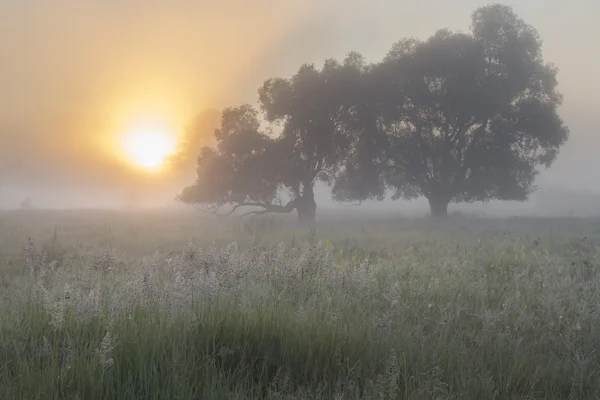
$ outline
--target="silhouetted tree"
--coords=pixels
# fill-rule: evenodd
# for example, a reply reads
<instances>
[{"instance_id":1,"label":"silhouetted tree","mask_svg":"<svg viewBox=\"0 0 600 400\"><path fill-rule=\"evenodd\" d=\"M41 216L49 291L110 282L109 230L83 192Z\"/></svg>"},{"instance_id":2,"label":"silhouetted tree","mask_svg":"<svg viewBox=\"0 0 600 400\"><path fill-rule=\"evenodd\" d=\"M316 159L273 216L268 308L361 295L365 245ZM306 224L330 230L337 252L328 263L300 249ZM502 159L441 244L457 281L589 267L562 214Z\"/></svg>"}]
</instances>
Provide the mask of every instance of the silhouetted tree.
<instances>
[{"instance_id":1,"label":"silhouetted tree","mask_svg":"<svg viewBox=\"0 0 600 400\"><path fill-rule=\"evenodd\" d=\"M473 13L471 31L468 35L441 30L426 41L410 39L396 43L385 59L373 69L369 96L357 104L365 111L359 120L365 129L357 131L354 143L354 154L348 163L352 167L334 190L339 199L381 198L383 186L393 189L393 197L410 199L423 195L429 200L432 215L436 217L446 216L449 202L486 201L492 199L525 201L534 189L534 179L540 166L549 167L569 134L557 112L562 97L556 92L556 68L544 62L541 52L541 42L536 31L516 16L510 7L499 5L481 7Z\"/></svg>"},{"instance_id":2,"label":"silhouetted tree","mask_svg":"<svg viewBox=\"0 0 600 400\"><path fill-rule=\"evenodd\" d=\"M362 58L356 54L350 54L343 64L329 59L320 71L312 65L303 65L291 79L274 78L267 80L259 91L259 100L267 127L261 130L258 111L248 105L225 110L222 116L222 127L215 133L217 148L204 148L198 160L198 178L195 184L185 189L178 198L185 203L196 204L206 211L215 211L224 206L232 206L230 213L242 207L260 208L243 214L288 213L295 210L302 225L312 225L315 221L317 208L314 196L314 182L322 181L330 184L334 182L349 145L344 122L348 107L355 101L355 83L364 70ZM287 192L289 201L285 202L279 197L282 191Z\"/></svg>"},{"instance_id":3,"label":"silhouetted tree","mask_svg":"<svg viewBox=\"0 0 600 400\"><path fill-rule=\"evenodd\" d=\"M259 91L260 107L267 127L261 128L260 113L249 105L228 109L222 114L221 129L216 131L217 147L204 147L198 161L198 179L196 184L185 189L179 198L184 202L196 204L206 211L215 211L224 206L259 208L245 214L297 211L301 223L314 224L316 212L314 185L318 180L332 185L334 199L344 201L381 200L389 189L393 199L426 196L434 217L446 216L449 202L486 201L492 199L525 200L535 188L534 181L540 167L550 167L569 132L556 112L562 97L557 93L556 69L543 61L540 40L536 31L516 16L510 7L494 5L480 8L473 13L470 33L457 33L441 30L426 41L408 39L396 43L382 62L367 67L359 54L351 53L342 64L329 59L320 71L311 65L303 65L291 79L274 78L266 81ZM284 203L278 195L287 191L290 200Z\"/></svg>"},{"instance_id":4,"label":"silhouetted tree","mask_svg":"<svg viewBox=\"0 0 600 400\"><path fill-rule=\"evenodd\" d=\"M197 161L197 178L195 184L184 189L178 198L182 202L196 205L205 211L217 212L222 206L233 206L232 212L243 206L254 206L269 209L276 199L278 186L276 166L271 163L267 156L273 152L274 140L260 130L260 124L257 111L249 105L243 105L235 108L229 108L223 111L221 128L215 131L216 147L204 147Z\"/></svg>"}]
</instances>

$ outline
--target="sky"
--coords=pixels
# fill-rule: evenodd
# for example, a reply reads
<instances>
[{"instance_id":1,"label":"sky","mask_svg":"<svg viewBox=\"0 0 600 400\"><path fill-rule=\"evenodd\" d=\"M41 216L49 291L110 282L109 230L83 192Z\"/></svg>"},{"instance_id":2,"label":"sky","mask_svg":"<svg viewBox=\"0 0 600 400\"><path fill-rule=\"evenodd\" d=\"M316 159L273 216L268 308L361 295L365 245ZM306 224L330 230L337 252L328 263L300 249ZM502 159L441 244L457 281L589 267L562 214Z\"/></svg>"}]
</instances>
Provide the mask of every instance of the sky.
<instances>
[{"instance_id":1,"label":"sky","mask_svg":"<svg viewBox=\"0 0 600 400\"><path fill-rule=\"evenodd\" d=\"M133 167L117 143L139 121L159 121L177 135L183 134L195 116L204 110L257 101L257 89L268 77L292 75L303 62L321 63L328 57L343 58L348 51L359 51L370 61L380 60L395 41L407 37L427 38L440 28L468 31L472 11L491 2L470 0L427 0L419 1L379 0L223 0L219 1L185 0L0 0L0 207L13 207L26 197L49 207L114 206L141 196L168 204L181 188L182 181ZM519 16L538 30L543 41L544 58L558 67L559 89L565 97L560 113L571 131L570 138L551 169L542 173L538 182L544 185L557 184L600 191L600 157L596 156L598 125L596 113L600 108L600 80L595 76L600 69L600 57L595 50L595 38L600 37L600 27L596 20L600 4L592 0L505 0Z\"/></svg>"}]
</instances>

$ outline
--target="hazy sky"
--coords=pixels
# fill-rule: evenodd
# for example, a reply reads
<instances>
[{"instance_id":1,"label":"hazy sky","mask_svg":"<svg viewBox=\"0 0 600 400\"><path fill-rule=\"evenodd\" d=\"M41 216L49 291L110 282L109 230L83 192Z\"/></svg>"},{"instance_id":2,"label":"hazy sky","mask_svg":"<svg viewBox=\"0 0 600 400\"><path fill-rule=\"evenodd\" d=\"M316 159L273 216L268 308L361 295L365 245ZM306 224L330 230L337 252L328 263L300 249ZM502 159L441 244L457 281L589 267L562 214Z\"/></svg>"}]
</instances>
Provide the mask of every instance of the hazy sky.
<instances>
[{"instance_id":1,"label":"hazy sky","mask_svg":"<svg viewBox=\"0 0 600 400\"><path fill-rule=\"evenodd\" d=\"M123 163L113 143L135 119L156 118L166 121L172 129L180 133L199 110L255 101L257 88L270 76L289 76L304 62L322 63L328 57L342 58L350 49L361 52L368 60L379 60L396 40L410 36L425 38L440 28L468 31L471 13L478 7L492 2L468 0L428 0L418 1L380 0L223 0L219 1L183 0L0 0L0 178L5 182L0 191L0 205L12 203L26 194L55 206L71 197L76 203L114 201L134 190L165 190L159 177L144 176ZM561 112L572 133L553 168L542 176L542 182L588 185L600 191L600 157L596 157L600 80L595 76L600 67L595 40L600 34L597 18L600 3L593 0L508 0L520 17L537 28L543 40L545 59L559 66L559 90L565 95Z\"/></svg>"}]
</instances>

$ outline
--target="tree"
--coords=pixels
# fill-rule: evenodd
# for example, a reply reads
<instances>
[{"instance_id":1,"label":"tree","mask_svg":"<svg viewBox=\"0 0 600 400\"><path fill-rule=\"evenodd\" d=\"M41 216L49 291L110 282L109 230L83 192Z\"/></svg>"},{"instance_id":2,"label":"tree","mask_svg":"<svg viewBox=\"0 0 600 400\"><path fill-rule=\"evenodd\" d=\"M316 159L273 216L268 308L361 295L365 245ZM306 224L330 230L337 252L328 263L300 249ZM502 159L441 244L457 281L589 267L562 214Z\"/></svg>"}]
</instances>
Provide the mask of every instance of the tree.
<instances>
[{"instance_id":1,"label":"tree","mask_svg":"<svg viewBox=\"0 0 600 400\"><path fill-rule=\"evenodd\" d=\"M181 201L197 205L206 211L214 212L225 206L231 206L230 213L242 207L258 208L242 215L263 214L272 212L287 213L296 211L301 224L310 226L315 223L317 207L314 196L314 186L317 181L333 183L344 159L349 143L344 120L348 109L355 100L355 83L364 70L362 58L356 54L350 54L343 64L329 59L320 71L312 65L303 65L291 79L274 78L267 80L259 90L259 101L266 128L261 129L260 113L249 105L226 109L222 116L222 127L215 132L216 148L205 147L198 160L198 178L195 184L185 189L179 197ZM287 192L288 201L284 203L280 196L283 192Z\"/></svg>"},{"instance_id":2,"label":"tree","mask_svg":"<svg viewBox=\"0 0 600 400\"><path fill-rule=\"evenodd\" d=\"M362 159L380 158L381 162L365 164L381 172L379 181L393 191L393 197L410 199L423 195L429 200L432 217L446 217L449 202L486 201L492 199L525 201L535 188L534 181L540 166L549 167L557 156L559 148L567 139L569 132L556 112L562 98L556 91L556 69L542 59L540 40L536 31L516 16L509 6L493 5L480 8L472 14L471 34L457 33L441 30L426 41L411 39L396 43L383 61L372 70L373 91L376 95L376 105L366 118L372 127L362 133L378 139L379 147L362 148ZM359 185L356 179L350 179L338 192L343 193L346 187ZM359 172L370 169L359 162L355 164ZM380 195L367 186L370 192L361 197ZM359 136L354 143L369 141ZM362 174L355 173L359 180Z\"/></svg>"},{"instance_id":3,"label":"tree","mask_svg":"<svg viewBox=\"0 0 600 400\"><path fill-rule=\"evenodd\" d=\"M185 188L178 198L182 202L196 205L204 211L216 212L223 206L233 206L232 212L244 206L270 209L277 196L278 183L276 170L269 167L269 161L266 155L273 153L274 141L266 134L260 131L260 124L257 111L248 104L224 110L222 116L222 128L215 130L216 148L204 147L197 161L197 178L195 184Z\"/></svg>"}]
</instances>

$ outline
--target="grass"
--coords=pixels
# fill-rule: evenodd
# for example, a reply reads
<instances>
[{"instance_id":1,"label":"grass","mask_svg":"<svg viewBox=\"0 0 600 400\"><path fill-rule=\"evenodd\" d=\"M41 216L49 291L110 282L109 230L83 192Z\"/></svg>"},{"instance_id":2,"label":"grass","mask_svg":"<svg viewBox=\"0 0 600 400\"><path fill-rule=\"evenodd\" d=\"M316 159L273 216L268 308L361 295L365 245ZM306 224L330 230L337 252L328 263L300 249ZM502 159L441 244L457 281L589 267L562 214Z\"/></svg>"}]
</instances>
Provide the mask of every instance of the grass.
<instances>
[{"instance_id":1,"label":"grass","mask_svg":"<svg viewBox=\"0 0 600 400\"><path fill-rule=\"evenodd\" d=\"M570 399L600 398L600 274L600 225L598 221L570 219L487 219L454 217L440 224L425 219L387 218L323 218L315 236L294 230L291 221L274 219L245 224L235 221L213 225L214 221L177 213L40 212L0 214L0 399Z\"/></svg>"}]
</instances>

